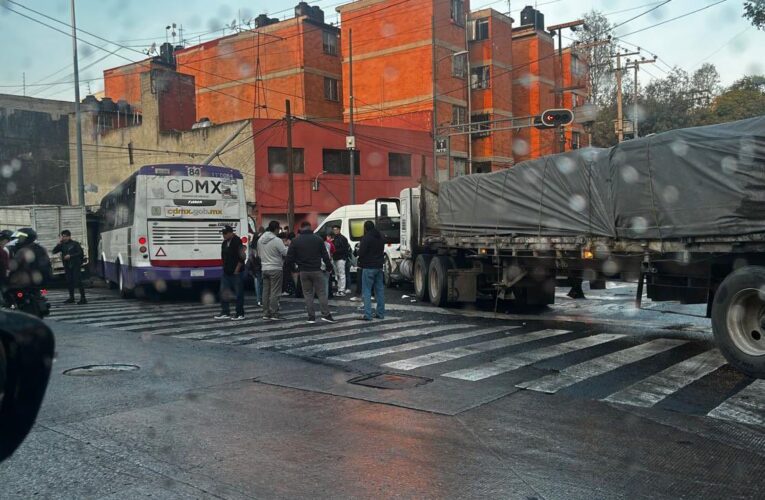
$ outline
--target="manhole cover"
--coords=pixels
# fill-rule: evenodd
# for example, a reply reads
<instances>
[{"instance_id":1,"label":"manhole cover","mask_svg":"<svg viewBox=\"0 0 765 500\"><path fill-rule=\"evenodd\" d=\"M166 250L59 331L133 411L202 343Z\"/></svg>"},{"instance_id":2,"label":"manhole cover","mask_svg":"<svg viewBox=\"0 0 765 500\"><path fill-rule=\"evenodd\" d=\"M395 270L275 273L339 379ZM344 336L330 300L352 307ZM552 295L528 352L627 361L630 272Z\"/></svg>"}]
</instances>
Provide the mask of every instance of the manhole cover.
<instances>
[{"instance_id":1,"label":"manhole cover","mask_svg":"<svg viewBox=\"0 0 765 500\"><path fill-rule=\"evenodd\" d=\"M130 364L104 364L102 365L91 365L73 368L64 371L62 374L72 376L99 376L132 371L139 370L139 366Z\"/></svg>"},{"instance_id":2,"label":"manhole cover","mask_svg":"<svg viewBox=\"0 0 765 500\"><path fill-rule=\"evenodd\" d=\"M382 389L404 389L416 387L430 382L434 379L423 377L401 374L389 373L377 373L379 374L364 375L347 381L352 384L365 386Z\"/></svg>"}]
</instances>

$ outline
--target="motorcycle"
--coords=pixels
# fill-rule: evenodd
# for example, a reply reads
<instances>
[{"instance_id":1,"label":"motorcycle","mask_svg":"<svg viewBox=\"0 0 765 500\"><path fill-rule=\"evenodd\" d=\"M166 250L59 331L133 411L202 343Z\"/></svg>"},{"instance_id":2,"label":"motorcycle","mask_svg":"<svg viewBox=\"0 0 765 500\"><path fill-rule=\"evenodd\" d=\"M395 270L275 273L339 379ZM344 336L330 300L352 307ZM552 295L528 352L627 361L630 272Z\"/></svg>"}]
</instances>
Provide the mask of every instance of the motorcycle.
<instances>
[{"instance_id":1,"label":"motorcycle","mask_svg":"<svg viewBox=\"0 0 765 500\"><path fill-rule=\"evenodd\" d=\"M50 314L50 306L46 297L48 291L44 289L8 289L5 295L5 306L10 309L26 313L40 318L44 318Z\"/></svg>"}]
</instances>

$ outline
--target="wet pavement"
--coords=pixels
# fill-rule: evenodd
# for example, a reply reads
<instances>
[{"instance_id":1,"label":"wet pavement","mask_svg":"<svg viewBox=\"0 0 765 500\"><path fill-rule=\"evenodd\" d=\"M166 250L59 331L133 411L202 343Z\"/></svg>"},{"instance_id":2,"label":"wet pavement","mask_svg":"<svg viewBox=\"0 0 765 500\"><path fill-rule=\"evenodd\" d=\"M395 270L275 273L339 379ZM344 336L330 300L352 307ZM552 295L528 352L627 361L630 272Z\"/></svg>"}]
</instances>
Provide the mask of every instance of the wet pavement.
<instances>
[{"instance_id":1,"label":"wet pavement","mask_svg":"<svg viewBox=\"0 0 765 500\"><path fill-rule=\"evenodd\" d=\"M50 322L57 336L57 357L51 384L35 430L15 456L0 466L5 498L270 498L275 497L346 498L684 498L757 498L765 463L765 406L761 384L731 370L711 346L708 319L663 312L647 302L648 311L634 310L630 287L588 292L589 300L575 301L561 297L558 305L535 313L495 314L490 307L438 310L409 301L407 290L388 290L389 317L366 326L355 323L357 305L344 299L334 303L338 324L305 325L300 301L284 300L284 322L264 324L251 315L245 324L212 322L214 308L188 298L122 301L111 291L94 290L89 308L55 307ZM422 376L423 385L384 389L348 383L357 377L382 373ZM141 369L80 377L64 375L66 369L101 363L135 364ZM672 306L664 310L703 315L698 306Z\"/></svg>"}]
</instances>

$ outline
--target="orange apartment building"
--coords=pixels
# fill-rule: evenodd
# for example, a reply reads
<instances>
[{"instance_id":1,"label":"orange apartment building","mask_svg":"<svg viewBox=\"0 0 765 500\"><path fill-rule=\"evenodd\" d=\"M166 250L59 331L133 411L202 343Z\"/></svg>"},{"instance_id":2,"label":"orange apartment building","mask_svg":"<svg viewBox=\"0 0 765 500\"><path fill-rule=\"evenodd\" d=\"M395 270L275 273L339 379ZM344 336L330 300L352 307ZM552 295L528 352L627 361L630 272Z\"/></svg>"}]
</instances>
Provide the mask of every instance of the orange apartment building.
<instances>
[{"instance_id":1,"label":"orange apartment building","mask_svg":"<svg viewBox=\"0 0 765 500\"><path fill-rule=\"evenodd\" d=\"M359 0L336 8L342 19L343 103L345 121L350 117L350 44L352 34L354 118L358 122L433 132L435 119L438 139L450 138L445 142L439 141L436 175L440 179L456 175L494 171L526 159L557 152L559 138L555 131L527 127L513 130L513 126L530 123L530 118L556 106L556 89L575 87L572 77L584 75L585 71L571 71L574 63L584 64L568 50L563 53L563 81L558 85L560 63L551 34L545 31L543 15L531 7L523 9L520 26L513 27L513 19L491 8L469 13L470 5L468 0ZM566 129L566 150L583 142L580 127L574 126ZM561 106L576 105L587 92L583 87L576 95L565 91ZM471 139L468 143L468 119L472 125Z\"/></svg>"},{"instance_id":2,"label":"orange apartment building","mask_svg":"<svg viewBox=\"0 0 765 500\"><path fill-rule=\"evenodd\" d=\"M140 106L140 73L151 67L170 67L178 71L195 77L197 115L208 119L215 123L223 123L250 118L282 118L285 113L285 100L290 98L292 114L303 118L342 120L342 106L340 100L342 93L341 62L339 51L339 29L324 22L324 12L301 1L295 9L295 17L281 21L262 15L254 19L256 28L188 47L164 48L159 57L104 71L105 94L116 101L123 100L134 106Z\"/></svg>"}]
</instances>

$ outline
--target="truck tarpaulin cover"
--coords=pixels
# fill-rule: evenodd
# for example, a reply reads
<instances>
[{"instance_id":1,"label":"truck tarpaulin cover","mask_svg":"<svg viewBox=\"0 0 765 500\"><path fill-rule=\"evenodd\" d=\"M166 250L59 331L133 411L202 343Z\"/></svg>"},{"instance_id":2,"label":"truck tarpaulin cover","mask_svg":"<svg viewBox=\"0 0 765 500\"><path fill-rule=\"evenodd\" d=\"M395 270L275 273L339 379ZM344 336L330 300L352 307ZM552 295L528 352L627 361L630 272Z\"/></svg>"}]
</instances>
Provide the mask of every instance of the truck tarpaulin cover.
<instances>
[{"instance_id":1,"label":"truck tarpaulin cover","mask_svg":"<svg viewBox=\"0 0 765 500\"><path fill-rule=\"evenodd\" d=\"M494 173L465 176L440 184L438 210L441 228L445 233L495 235L542 236L587 236L632 239L664 239L707 236L738 235L765 231L765 116L731 123L677 130L626 142L609 149L585 149L523 162L509 169Z\"/></svg>"}]
</instances>

